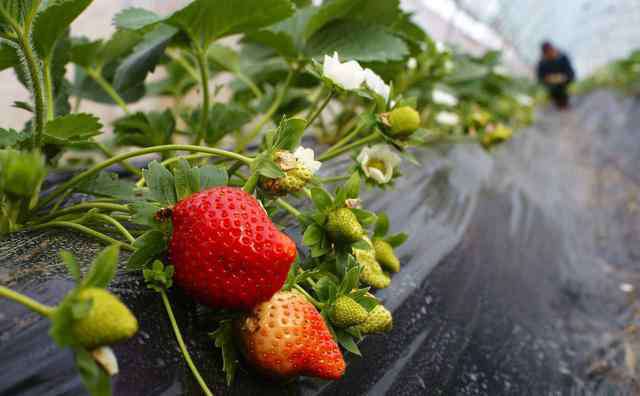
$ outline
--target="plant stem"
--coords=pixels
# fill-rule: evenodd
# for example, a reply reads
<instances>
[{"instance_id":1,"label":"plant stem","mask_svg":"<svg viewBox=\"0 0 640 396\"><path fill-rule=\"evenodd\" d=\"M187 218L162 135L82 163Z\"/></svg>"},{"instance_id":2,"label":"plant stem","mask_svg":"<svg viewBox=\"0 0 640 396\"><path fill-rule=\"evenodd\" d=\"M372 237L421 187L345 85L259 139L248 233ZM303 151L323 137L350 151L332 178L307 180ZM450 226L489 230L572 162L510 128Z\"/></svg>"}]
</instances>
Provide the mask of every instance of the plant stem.
<instances>
[{"instance_id":1,"label":"plant stem","mask_svg":"<svg viewBox=\"0 0 640 396\"><path fill-rule=\"evenodd\" d=\"M361 122L350 132L332 146L326 151L329 152L334 150L345 145L346 144L361 131L365 124L364 122Z\"/></svg>"},{"instance_id":2,"label":"plant stem","mask_svg":"<svg viewBox=\"0 0 640 396\"><path fill-rule=\"evenodd\" d=\"M54 311L55 308L42 304L31 298L25 295L12 290L4 286L0 286L0 297L4 297L11 300L23 305L33 311L41 315L46 317L50 317Z\"/></svg>"},{"instance_id":3,"label":"plant stem","mask_svg":"<svg viewBox=\"0 0 640 396\"><path fill-rule=\"evenodd\" d=\"M149 154L170 151L180 151L208 153L214 155L238 160L250 165L253 159L240 154L220 149L207 147L190 145L171 144L169 145L155 146L119 154L107 160L95 165L87 170L77 175L61 185L44 198L39 203L34 209L34 211L39 209L45 206L51 202L57 197L64 193L70 188L76 185L87 178L112 165L120 162L126 159Z\"/></svg>"},{"instance_id":4,"label":"plant stem","mask_svg":"<svg viewBox=\"0 0 640 396\"><path fill-rule=\"evenodd\" d=\"M134 175L140 176L142 174L141 170L135 167L128 162L126 161L119 162L123 167L124 168ZM115 155L107 146L102 143L96 142L95 143L96 145L101 152L108 158L113 158Z\"/></svg>"},{"instance_id":5,"label":"plant stem","mask_svg":"<svg viewBox=\"0 0 640 396\"><path fill-rule=\"evenodd\" d=\"M168 51L169 56L175 61L195 80L200 82L200 77L198 73L188 61L181 55L179 51Z\"/></svg>"},{"instance_id":6,"label":"plant stem","mask_svg":"<svg viewBox=\"0 0 640 396\"><path fill-rule=\"evenodd\" d=\"M263 95L261 91L255 83L247 76L244 73L237 71L233 73L235 74L235 76L242 82L247 85L257 98L262 98Z\"/></svg>"},{"instance_id":7,"label":"plant stem","mask_svg":"<svg viewBox=\"0 0 640 396\"><path fill-rule=\"evenodd\" d=\"M243 152L247 145L251 143L259 134L265 124L270 120L273 115L277 110L285 96L291 82L294 74L293 70L289 70L287 77L279 93L268 110L261 119L251 132L245 137L238 142L236 149L237 152Z\"/></svg>"},{"instance_id":8,"label":"plant stem","mask_svg":"<svg viewBox=\"0 0 640 396\"><path fill-rule=\"evenodd\" d=\"M202 141L205 137L208 123L208 118L210 102L209 91L209 74L207 57L205 49L197 48L195 49L197 62L200 73L200 77L202 89L202 107L200 115L200 130L198 131L198 135L194 143L196 145L200 145Z\"/></svg>"},{"instance_id":9,"label":"plant stem","mask_svg":"<svg viewBox=\"0 0 640 396\"><path fill-rule=\"evenodd\" d=\"M287 211L291 214L296 217L299 217L302 213L294 207L283 199L279 197L276 201L276 202L279 206Z\"/></svg>"},{"instance_id":10,"label":"plant stem","mask_svg":"<svg viewBox=\"0 0 640 396\"><path fill-rule=\"evenodd\" d=\"M332 90L322 103L310 117L307 122L305 126L305 128L309 127L321 113L331 100L334 96L335 92Z\"/></svg>"},{"instance_id":11,"label":"plant stem","mask_svg":"<svg viewBox=\"0 0 640 396\"><path fill-rule=\"evenodd\" d=\"M124 205L109 203L89 202L85 202L63 209L39 219L34 225L43 223L55 218L87 209L100 209L105 210L122 212L129 213L130 211L128 206Z\"/></svg>"},{"instance_id":12,"label":"plant stem","mask_svg":"<svg viewBox=\"0 0 640 396\"><path fill-rule=\"evenodd\" d=\"M24 57L31 84L32 91L34 98L34 131L32 139L32 148L39 148L42 146L44 131L46 120L47 105L44 93L42 78L40 71L41 62L37 59L30 42L29 33L21 30L16 31L18 38L18 42Z\"/></svg>"},{"instance_id":13,"label":"plant stem","mask_svg":"<svg viewBox=\"0 0 640 396\"><path fill-rule=\"evenodd\" d=\"M310 295L309 295L307 291L297 284L296 283L293 287L299 292L315 306L319 309L322 309L324 306L324 304L318 301Z\"/></svg>"},{"instance_id":14,"label":"plant stem","mask_svg":"<svg viewBox=\"0 0 640 396\"><path fill-rule=\"evenodd\" d=\"M378 140L381 137L376 133L374 133L353 143L339 148L335 150L331 150L324 153L317 160L323 161L327 161L340 155L343 153L348 151Z\"/></svg>"},{"instance_id":15,"label":"plant stem","mask_svg":"<svg viewBox=\"0 0 640 396\"><path fill-rule=\"evenodd\" d=\"M350 176L348 175L341 175L343 176L338 176L323 178L319 179L322 184L328 184L346 180L350 178Z\"/></svg>"},{"instance_id":16,"label":"plant stem","mask_svg":"<svg viewBox=\"0 0 640 396\"><path fill-rule=\"evenodd\" d=\"M128 241L132 245L135 241L135 239L122 224L115 219L107 215L99 213L92 213L90 216L101 220L114 226Z\"/></svg>"},{"instance_id":17,"label":"plant stem","mask_svg":"<svg viewBox=\"0 0 640 396\"><path fill-rule=\"evenodd\" d=\"M46 99L48 104L47 109L47 120L53 120L55 116L55 103L53 95L53 86L51 78L51 70L50 59L45 58L43 62L43 82L46 94Z\"/></svg>"},{"instance_id":18,"label":"plant stem","mask_svg":"<svg viewBox=\"0 0 640 396\"><path fill-rule=\"evenodd\" d=\"M246 181L244 185L243 186L243 190L250 194L252 194L257 184L259 177L258 173L253 173Z\"/></svg>"},{"instance_id":19,"label":"plant stem","mask_svg":"<svg viewBox=\"0 0 640 396\"><path fill-rule=\"evenodd\" d=\"M68 221L52 221L45 223L36 225L28 228L31 230L36 230L49 228L56 227L62 227L71 228L82 232L109 244L118 244L124 249L131 251L137 250L134 247L127 243L117 240L102 233L94 230L83 225Z\"/></svg>"},{"instance_id":20,"label":"plant stem","mask_svg":"<svg viewBox=\"0 0 640 396\"><path fill-rule=\"evenodd\" d=\"M160 293L161 297L177 341L185 360L192 373L200 386L204 394L208 396L213 396L213 393L209 389L199 372L199 371L193 362L185 344L180 330L178 326L172 309L165 290L161 290Z\"/></svg>"},{"instance_id":21,"label":"plant stem","mask_svg":"<svg viewBox=\"0 0 640 396\"><path fill-rule=\"evenodd\" d=\"M86 70L87 74L97 83L126 114L129 114L129 110L124 100L116 91L110 83L102 76L101 71L96 69L91 68Z\"/></svg>"}]
</instances>

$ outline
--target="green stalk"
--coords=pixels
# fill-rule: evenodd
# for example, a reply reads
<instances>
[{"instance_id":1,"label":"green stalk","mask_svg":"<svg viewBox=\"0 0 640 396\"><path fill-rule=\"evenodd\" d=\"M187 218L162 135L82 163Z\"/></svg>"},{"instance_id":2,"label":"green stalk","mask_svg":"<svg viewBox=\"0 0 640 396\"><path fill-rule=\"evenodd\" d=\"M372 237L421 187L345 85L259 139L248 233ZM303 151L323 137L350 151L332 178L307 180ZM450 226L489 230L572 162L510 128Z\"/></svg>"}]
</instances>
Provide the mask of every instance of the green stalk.
<instances>
[{"instance_id":1,"label":"green stalk","mask_svg":"<svg viewBox=\"0 0 640 396\"><path fill-rule=\"evenodd\" d=\"M50 317L55 310L55 308L42 304L31 298L27 296L20 293L14 291L4 286L0 286L0 296L14 301L28 308L34 312L46 317Z\"/></svg>"},{"instance_id":2,"label":"green stalk","mask_svg":"<svg viewBox=\"0 0 640 396\"><path fill-rule=\"evenodd\" d=\"M253 173L246 181L244 185L243 186L243 190L250 194L252 194L257 184L259 177L258 173Z\"/></svg>"},{"instance_id":3,"label":"green stalk","mask_svg":"<svg viewBox=\"0 0 640 396\"><path fill-rule=\"evenodd\" d=\"M358 124L355 128L341 139L328 149L327 152L332 151L336 149L345 145L346 144L361 131L365 124L364 122Z\"/></svg>"},{"instance_id":4,"label":"green stalk","mask_svg":"<svg viewBox=\"0 0 640 396\"><path fill-rule=\"evenodd\" d=\"M235 76L242 82L247 85L257 98L262 98L263 94L256 84L247 76L243 73L239 71L235 71L237 72L234 72Z\"/></svg>"},{"instance_id":5,"label":"green stalk","mask_svg":"<svg viewBox=\"0 0 640 396\"><path fill-rule=\"evenodd\" d=\"M204 394L208 396L213 396L213 393L209 389L194 363L189 353L185 344L180 330L177 324L174 314L167 296L165 290L160 290L161 297L177 341L186 362L201 388Z\"/></svg>"},{"instance_id":6,"label":"green stalk","mask_svg":"<svg viewBox=\"0 0 640 396\"><path fill-rule=\"evenodd\" d=\"M168 51L169 56L175 61L196 81L200 81L200 77L198 73L187 60L182 57L179 51Z\"/></svg>"},{"instance_id":7,"label":"green stalk","mask_svg":"<svg viewBox=\"0 0 640 396\"><path fill-rule=\"evenodd\" d=\"M48 104L47 109L47 120L53 120L55 116L55 103L53 95L53 88L51 76L51 68L49 59L45 58L43 62L43 81L46 94L46 99Z\"/></svg>"},{"instance_id":8,"label":"green stalk","mask_svg":"<svg viewBox=\"0 0 640 396\"><path fill-rule=\"evenodd\" d=\"M324 303L322 303L318 301L306 292L302 287L297 284L296 283L293 287L299 292L316 307L321 310L324 306Z\"/></svg>"},{"instance_id":9,"label":"green stalk","mask_svg":"<svg viewBox=\"0 0 640 396\"><path fill-rule=\"evenodd\" d=\"M293 70L289 70L289 72L282 88L265 115L261 119L251 132L245 137L238 142L236 149L237 152L243 152L247 145L251 143L259 134L263 127L271 118L278 108L282 102L285 96L293 77Z\"/></svg>"},{"instance_id":10,"label":"green stalk","mask_svg":"<svg viewBox=\"0 0 640 396\"><path fill-rule=\"evenodd\" d=\"M202 89L202 109L200 115L200 130L198 131L198 135L194 143L196 145L200 145L202 141L205 137L208 123L209 110L210 104L208 59L207 61L206 51L200 48L195 49L197 62L200 73L200 77Z\"/></svg>"},{"instance_id":11,"label":"green stalk","mask_svg":"<svg viewBox=\"0 0 640 396\"><path fill-rule=\"evenodd\" d=\"M122 212L126 213L130 212L128 206L124 205L109 203L89 202L85 202L66 208L59 210L56 212L37 220L34 225L43 223L55 218L87 209L97 209Z\"/></svg>"},{"instance_id":12,"label":"green stalk","mask_svg":"<svg viewBox=\"0 0 640 396\"><path fill-rule=\"evenodd\" d=\"M198 152L207 153L218 156L225 157L241 161L249 165L253 162L252 158L247 157L240 154L220 149L207 147L190 145L171 144L167 145L155 146L119 154L107 160L95 165L87 170L77 175L61 185L39 202L33 211L40 209L68 190L82 181L94 175L100 171L124 160L135 157L155 153L159 153L169 151L177 151Z\"/></svg>"},{"instance_id":13,"label":"green stalk","mask_svg":"<svg viewBox=\"0 0 640 396\"><path fill-rule=\"evenodd\" d=\"M123 225L115 219L107 215L99 213L93 213L89 216L91 217L99 219L106 223L113 225L117 229L120 234L124 236L131 245L135 242L135 239Z\"/></svg>"},{"instance_id":14,"label":"green stalk","mask_svg":"<svg viewBox=\"0 0 640 396\"><path fill-rule=\"evenodd\" d=\"M123 166L123 168L127 170L134 175L141 176L142 174L141 170L135 167L128 162L127 161L123 161L119 163ZM100 151L108 158L113 158L115 155L107 146L102 143L96 142L94 142Z\"/></svg>"},{"instance_id":15,"label":"green stalk","mask_svg":"<svg viewBox=\"0 0 640 396\"><path fill-rule=\"evenodd\" d=\"M331 91L329 94L322 103L310 117L309 117L305 127L306 128L312 124L315 120L321 113L332 99L335 93L335 91Z\"/></svg>"},{"instance_id":16,"label":"green stalk","mask_svg":"<svg viewBox=\"0 0 640 396\"><path fill-rule=\"evenodd\" d=\"M97 83L126 114L129 114L129 110L124 100L116 91L113 87L102 75L100 70L90 68L86 70L86 71L89 76Z\"/></svg>"},{"instance_id":17,"label":"green stalk","mask_svg":"<svg viewBox=\"0 0 640 396\"><path fill-rule=\"evenodd\" d=\"M350 178L350 175L345 175L341 176L337 176L324 178L319 179L320 183L324 184L328 184L335 183L337 182L346 180Z\"/></svg>"},{"instance_id":18,"label":"green stalk","mask_svg":"<svg viewBox=\"0 0 640 396\"><path fill-rule=\"evenodd\" d=\"M134 247L127 243L117 240L102 233L94 230L83 225L68 221L52 221L45 223L36 225L28 228L33 231L37 230L56 227L69 228L82 232L86 234L109 244L118 244L122 248L131 251L137 250Z\"/></svg>"},{"instance_id":19,"label":"green stalk","mask_svg":"<svg viewBox=\"0 0 640 396\"><path fill-rule=\"evenodd\" d=\"M287 202L283 199L279 197L276 201L276 202L279 206L287 211L292 215L295 217L300 217L301 213L301 212Z\"/></svg>"},{"instance_id":20,"label":"green stalk","mask_svg":"<svg viewBox=\"0 0 640 396\"><path fill-rule=\"evenodd\" d=\"M374 142L381 137L376 133L375 133L368 136L350 144L345 146L343 146L334 150L330 150L322 154L318 159L320 161L327 161L336 157L348 151L362 146L370 143Z\"/></svg>"}]
</instances>

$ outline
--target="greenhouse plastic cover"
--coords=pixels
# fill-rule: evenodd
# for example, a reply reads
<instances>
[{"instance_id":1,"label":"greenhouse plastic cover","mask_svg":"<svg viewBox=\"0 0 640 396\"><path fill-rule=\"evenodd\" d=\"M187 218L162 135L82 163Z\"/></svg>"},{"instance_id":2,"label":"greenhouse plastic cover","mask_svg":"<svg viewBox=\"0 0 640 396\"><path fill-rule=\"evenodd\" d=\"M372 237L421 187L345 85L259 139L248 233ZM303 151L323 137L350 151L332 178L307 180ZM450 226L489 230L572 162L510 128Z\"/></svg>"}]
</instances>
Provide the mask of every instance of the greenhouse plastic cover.
<instances>
[{"instance_id":1,"label":"greenhouse plastic cover","mask_svg":"<svg viewBox=\"0 0 640 396\"><path fill-rule=\"evenodd\" d=\"M496 49L514 50L522 62L531 66L537 62L540 43L545 40L550 40L566 51L573 57L579 75L585 76L593 72L596 68L616 59L626 56L640 45L640 2L636 0L490 0L483 1L471 0L402 0L406 5L414 10L424 8L432 10L448 20L453 26L462 30L475 39L482 45ZM489 29L501 40L496 44L494 38L483 27ZM427 21L422 21L426 30L430 31ZM474 27L474 20L481 26Z\"/></svg>"},{"instance_id":2,"label":"greenhouse plastic cover","mask_svg":"<svg viewBox=\"0 0 640 396\"><path fill-rule=\"evenodd\" d=\"M214 328L211 312L196 306L174 288L171 293L178 319L198 365L216 395L266 395L455 394L466 395L591 393L622 394L631 393L639 342L621 329L635 321L627 282L640 256L640 243L633 239L640 231L640 177L636 171L640 158L640 99L620 98L609 92L597 92L578 100L572 113L540 112L536 126L519 132L513 140L489 154L475 144L443 145L416 152L422 166L407 165L395 190L383 195L368 195L367 208L388 211L395 231L408 231L413 237L399 250L403 267L390 288L376 293L394 313L394 330L386 335L368 337L361 345L364 358L349 356L345 378L334 383L304 379L286 384L267 383L242 368L231 388L225 387L220 355L206 334ZM138 275L120 273L112 287L137 314L142 328L135 338L115 347L122 371L114 380L115 395L196 395L200 391L180 356L158 295L146 289ZM4 299L0 305L0 396L84 394L70 352L57 349L47 336L47 321ZM70 249L87 262L100 247L79 235L61 232L17 234L2 242L0 280L48 304L57 301L72 286L54 253L60 248Z\"/></svg>"}]
</instances>

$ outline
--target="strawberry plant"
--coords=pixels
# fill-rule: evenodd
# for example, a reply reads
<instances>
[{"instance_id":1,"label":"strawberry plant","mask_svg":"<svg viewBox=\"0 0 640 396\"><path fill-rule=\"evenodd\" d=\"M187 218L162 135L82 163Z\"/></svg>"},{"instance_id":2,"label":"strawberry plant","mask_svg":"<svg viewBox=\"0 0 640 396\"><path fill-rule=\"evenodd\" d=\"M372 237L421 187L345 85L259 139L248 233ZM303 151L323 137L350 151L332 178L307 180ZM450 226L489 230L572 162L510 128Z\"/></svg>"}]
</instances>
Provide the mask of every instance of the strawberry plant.
<instances>
[{"instance_id":1,"label":"strawberry plant","mask_svg":"<svg viewBox=\"0 0 640 396\"><path fill-rule=\"evenodd\" d=\"M124 9L114 17L115 33L102 41L70 36L69 26L93 1L89 0L3 0L0 4L0 70L11 68L32 95L32 103L16 103L33 117L21 130L0 127L0 235L15 232L45 232L64 227L112 246L99 255L84 281L75 260L67 253L60 255L79 284L57 308L45 307L5 287L0 294L52 319L51 337L60 347L73 347L85 385L93 395L109 394L109 368L99 362L116 358L102 348L131 336L139 326L129 311L105 287L114 274L118 250L126 251L127 270L139 271L148 287L158 292L182 355L204 394L212 394L189 353L166 291L175 285L199 303L219 311L220 321L211 330L212 344L221 349L229 387L242 357L262 373L285 380L301 375L337 380L346 371L342 350L360 356L358 343L366 335L391 331L394 319L373 292L393 285L393 275L402 269L395 251L408 237L402 233L387 236L392 219L364 208L360 192L383 193L400 176L401 162L418 163L409 151L441 141L474 140L488 147L511 136L503 130L530 122L531 104L522 99L527 87L497 71L498 54L474 58L439 47L394 1L382 2L379 7L363 7L364 1L331 1L315 7L302 0L195 0L165 16L139 8ZM88 152L95 161L43 192L44 178L74 164L69 159L79 152ZM71 102L87 101L116 105L122 115L110 122L72 109ZM130 111L130 104L152 95L170 98L172 105L150 111ZM284 223L301 234L301 244L281 230ZM329 171L322 165L337 158L348 165ZM146 78L155 68L164 70L163 79L151 82ZM194 107L183 99L196 90L201 100ZM67 81L65 69L74 67L74 81ZM227 92L229 100L219 101L217 91ZM119 319L101 323L115 313ZM106 124L114 134L103 134Z\"/></svg>"}]
</instances>

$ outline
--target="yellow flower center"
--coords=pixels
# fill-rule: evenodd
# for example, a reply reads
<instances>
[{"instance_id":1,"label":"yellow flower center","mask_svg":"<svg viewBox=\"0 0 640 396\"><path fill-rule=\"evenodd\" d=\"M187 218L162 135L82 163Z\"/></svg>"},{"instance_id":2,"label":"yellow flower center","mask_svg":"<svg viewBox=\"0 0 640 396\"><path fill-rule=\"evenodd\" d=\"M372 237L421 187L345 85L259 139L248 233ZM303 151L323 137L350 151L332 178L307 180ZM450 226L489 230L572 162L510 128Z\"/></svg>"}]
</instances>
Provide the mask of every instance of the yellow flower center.
<instances>
[{"instance_id":1,"label":"yellow flower center","mask_svg":"<svg viewBox=\"0 0 640 396\"><path fill-rule=\"evenodd\" d=\"M374 168L379 170L383 173L385 172L386 168L384 161L383 161L379 159L371 159L367 162L366 166L369 168Z\"/></svg>"}]
</instances>

